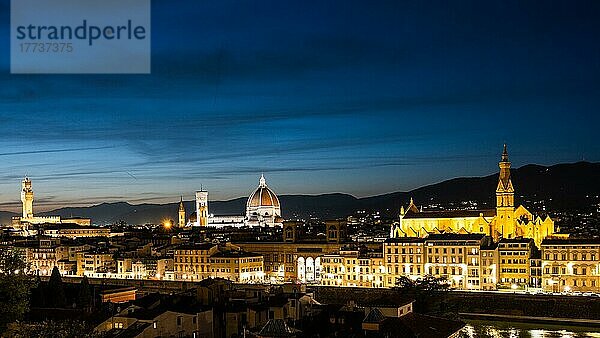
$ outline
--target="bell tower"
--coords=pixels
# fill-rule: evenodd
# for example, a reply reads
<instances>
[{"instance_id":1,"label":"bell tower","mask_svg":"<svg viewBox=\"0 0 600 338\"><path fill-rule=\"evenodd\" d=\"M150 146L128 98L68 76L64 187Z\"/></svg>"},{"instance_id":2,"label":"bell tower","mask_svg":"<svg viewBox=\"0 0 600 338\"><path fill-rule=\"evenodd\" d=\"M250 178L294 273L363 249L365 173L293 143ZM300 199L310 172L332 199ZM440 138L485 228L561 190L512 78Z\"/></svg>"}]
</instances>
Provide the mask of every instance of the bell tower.
<instances>
[{"instance_id":1,"label":"bell tower","mask_svg":"<svg viewBox=\"0 0 600 338\"><path fill-rule=\"evenodd\" d=\"M186 226L186 213L183 201L183 197L182 196L179 204L178 217L178 226L181 228Z\"/></svg>"},{"instance_id":2,"label":"bell tower","mask_svg":"<svg viewBox=\"0 0 600 338\"><path fill-rule=\"evenodd\" d=\"M26 176L22 183L22 189L21 194L22 208L23 218L33 218L33 202L34 194L32 188L32 184L31 180Z\"/></svg>"},{"instance_id":3,"label":"bell tower","mask_svg":"<svg viewBox=\"0 0 600 338\"><path fill-rule=\"evenodd\" d=\"M197 217L196 226L208 226L208 192L202 189L196 192L196 215Z\"/></svg>"},{"instance_id":4,"label":"bell tower","mask_svg":"<svg viewBox=\"0 0 600 338\"><path fill-rule=\"evenodd\" d=\"M505 144L501 159L499 163L500 172L498 185L496 191L496 230L503 235L501 237L509 238L514 237L514 222L513 218L514 214L514 188L510 176L510 172L511 164L509 160L506 144Z\"/></svg>"}]
</instances>

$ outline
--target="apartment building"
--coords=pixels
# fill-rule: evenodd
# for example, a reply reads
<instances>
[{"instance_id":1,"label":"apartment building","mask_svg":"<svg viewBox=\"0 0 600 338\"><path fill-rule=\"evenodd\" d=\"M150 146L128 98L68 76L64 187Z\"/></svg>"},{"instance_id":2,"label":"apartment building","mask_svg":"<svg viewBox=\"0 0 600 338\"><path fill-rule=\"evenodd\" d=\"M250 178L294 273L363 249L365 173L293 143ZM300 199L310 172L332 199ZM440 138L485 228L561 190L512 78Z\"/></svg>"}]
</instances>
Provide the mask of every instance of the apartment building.
<instances>
[{"instance_id":1,"label":"apartment building","mask_svg":"<svg viewBox=\"0 0 600 338\"><path fill-rule=\"evenodd\" d=\"M542 288L546 291L551 292L596 292L600 291L600 239L545 239L541 245Z\"/></svg>"}]
</instances>

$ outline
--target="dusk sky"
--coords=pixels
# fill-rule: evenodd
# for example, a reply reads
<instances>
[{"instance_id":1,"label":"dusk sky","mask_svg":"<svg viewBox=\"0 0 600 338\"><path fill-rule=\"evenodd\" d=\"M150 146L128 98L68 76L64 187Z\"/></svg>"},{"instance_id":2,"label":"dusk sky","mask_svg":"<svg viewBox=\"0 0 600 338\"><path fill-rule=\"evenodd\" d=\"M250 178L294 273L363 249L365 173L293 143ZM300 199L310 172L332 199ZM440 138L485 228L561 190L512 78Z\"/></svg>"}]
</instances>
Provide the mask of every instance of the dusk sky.
<instances>
[{"instance_id":1,"label":"dusk sky","mask_svg":"<svg viewBox=\"0 0 600 338\"><path fill-rule=\"evenodd\" d=\"M152 75L9 75L9 0L0 1L0 210L19 211L20 180L27 174L33 180L37 211L66 205L120 201L141 202L174 202L182 195L189 200L202 184L214 201L249 195L263 171L269 184L277 194L311 194L342 192L364 196L409 189L459 176L480 176L496 172L503 142L508 144L513 166L600 160L599 124L600 98L600 1L360 1L152 1Z\"/></svg>"}]
</instances>

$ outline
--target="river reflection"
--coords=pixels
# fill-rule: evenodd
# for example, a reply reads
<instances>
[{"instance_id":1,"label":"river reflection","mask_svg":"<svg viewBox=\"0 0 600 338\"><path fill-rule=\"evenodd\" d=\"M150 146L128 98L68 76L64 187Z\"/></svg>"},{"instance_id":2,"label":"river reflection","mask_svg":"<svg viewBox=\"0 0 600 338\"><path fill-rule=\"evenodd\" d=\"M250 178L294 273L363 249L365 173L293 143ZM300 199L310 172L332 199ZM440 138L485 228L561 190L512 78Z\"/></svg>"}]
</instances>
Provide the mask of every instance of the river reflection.
<instances>
[{"instance_id":1,"label":"river reflection","mask_svg":"<svg viewBox=\"0 0 600 338\"><path fill-rule=\"evenodd\" d=\"M557 325L519 323L510 322L490 321L483 321L467 320L467 325L460 333L460 338L560 338L572 338L587 337L600 338L600 328L568 327Z\"/></svg>"}]
</instances>

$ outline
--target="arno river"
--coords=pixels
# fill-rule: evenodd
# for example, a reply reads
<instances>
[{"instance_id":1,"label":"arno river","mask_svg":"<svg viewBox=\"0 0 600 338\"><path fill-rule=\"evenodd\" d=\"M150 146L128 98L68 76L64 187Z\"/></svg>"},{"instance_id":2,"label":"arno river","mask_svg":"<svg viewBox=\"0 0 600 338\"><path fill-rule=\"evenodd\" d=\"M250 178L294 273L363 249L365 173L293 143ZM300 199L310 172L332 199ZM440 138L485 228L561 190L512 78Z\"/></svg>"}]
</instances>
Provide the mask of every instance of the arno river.
<instances>
[{"instance_id":1,"label":"arno river","mask_svg":"<svg viewBox=\"0 0 600 338\"><path fill-rule=\"evenodd\" d=\"M600 338L600 328L589 328L572 326L568 327L558 325L538 324L492 321L487 321L467 320L467 326L461 332L460 338L519 338L523 337L528 338L557 338L561 337L570 338L589 337Z\"/></svg>"}]
</instances>

